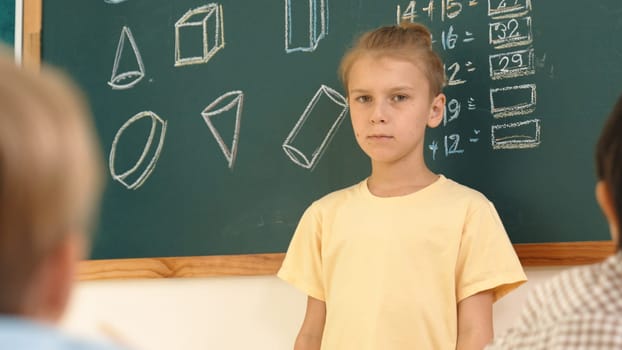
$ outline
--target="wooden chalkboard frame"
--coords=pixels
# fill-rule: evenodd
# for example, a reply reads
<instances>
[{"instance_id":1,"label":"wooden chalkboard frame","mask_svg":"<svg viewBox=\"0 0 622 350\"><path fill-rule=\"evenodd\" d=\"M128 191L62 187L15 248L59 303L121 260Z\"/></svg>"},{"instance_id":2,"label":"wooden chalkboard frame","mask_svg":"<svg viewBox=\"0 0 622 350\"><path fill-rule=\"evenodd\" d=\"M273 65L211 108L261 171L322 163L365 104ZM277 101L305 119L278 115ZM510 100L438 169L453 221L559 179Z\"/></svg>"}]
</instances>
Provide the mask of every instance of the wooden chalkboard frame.
<instances>
[{"instance_id":1,"label":"wooden chalkboard frame","mask_svg":"<svg viewBox=\"0 0 622 350\"><path fill-rule=\"evenodd\" d=\"M229 276L272 275L276 273L284 257L284 253L262 254L153 258L97 260L87 260L81 262L78 273L78 280L145 278L198 277ZM523 265L529 266L579 265L599 262L615 252L615 243L611 241L583 241L581 242L564 242L515 244L514 247ZM24 9L23 32L23 51L22 64L25 68L38 71L41 63L42 0L23 0Z\"/></svg>"}]
</instances>

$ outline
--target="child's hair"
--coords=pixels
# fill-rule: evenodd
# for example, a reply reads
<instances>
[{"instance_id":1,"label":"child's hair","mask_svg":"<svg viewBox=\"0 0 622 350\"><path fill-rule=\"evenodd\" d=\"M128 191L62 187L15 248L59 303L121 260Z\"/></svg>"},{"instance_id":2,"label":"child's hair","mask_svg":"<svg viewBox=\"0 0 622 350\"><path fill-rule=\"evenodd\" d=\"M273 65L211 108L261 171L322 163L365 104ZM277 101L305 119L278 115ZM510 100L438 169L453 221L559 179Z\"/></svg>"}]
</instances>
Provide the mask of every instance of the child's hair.
<instances>
[{"instance_id":1,"label":"child's hair","mask_svg":"<svg viewBox=\"0 0 622 350\"><path fill-rule=\"evenodd\" d=\"M4 54L0 46L0 313L18 313L35 272L45 258L71 234L83 234L90 230L101 191L102 175L101 155L88 109L77 89L59 73L46 68L39 73L22 70L16 66L10 56Z\"/></svg>"},{"instance_id":2,"label":"child's hair","mask_svg":"<svg viewBox=\"0 0 622 350\"><path fill-rule=\"evenodd\" d=\"M601 133L596 150L596 165L598 178L607 184L612 195L618 221L622 219L622 123L622 96L620 96L609 117ZM618 239L618 249L622 249L622 239Z\"/></svg>"},{"instance_id":3,"label":"child's hair","mask_svg":"<svg viewBox=\"0 0 622 350\"><path fill-rule=\"evenodd\" d=\"M341 61L339 69L339 75L345 87L347 94L349 73L355 61L363 55L369 54L379 57L386 56L409 60L416 64L426 76L430 86L431 95L435 96L442 92L446 80L444 67L439 55L432 49L432 40L430 31L423 25L406 21L398 25L381 27L375 30L367 32L360 36L353 47L347 51Z\"/></svg>"}]
</instances>

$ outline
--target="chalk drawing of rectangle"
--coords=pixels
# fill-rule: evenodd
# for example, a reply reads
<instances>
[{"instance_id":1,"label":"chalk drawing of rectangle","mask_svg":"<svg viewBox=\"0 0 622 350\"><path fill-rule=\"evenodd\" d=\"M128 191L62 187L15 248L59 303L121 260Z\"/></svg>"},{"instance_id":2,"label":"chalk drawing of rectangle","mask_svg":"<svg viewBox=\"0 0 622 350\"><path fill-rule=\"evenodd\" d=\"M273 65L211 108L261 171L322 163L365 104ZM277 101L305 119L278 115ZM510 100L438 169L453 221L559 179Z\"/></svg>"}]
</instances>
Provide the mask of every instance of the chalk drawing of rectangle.
<instances>
[{"instance_id":1,"label":"chalk drawing of rectangle","mask_svg":"<svg viewBox=\"0 0 622 350\"><path fill-rule=\"evenodd\" d=\"M490 100L491 112L495 118L499 118L517 115L523 115L531 113L535 110L536 102L536 84L523 84L525 85L512 86L500 88L490 89Z\"/></svg>"},{"instance_id":2,"label":"chalk drawing of rectangle","mask_svg":"<svg viewBox=\"0 0 622 350\"><path fill-rule=\"evenodd\" d=\"M489 23L489 43L496 49L508 48L511 47L527 45L531 44L533 40L532 29L532 22L530 17L523 17L521 18L515 18Z\"/></svg>"},{"instance_id":3,"label":"chalk drawing of rectangle","mask_svg":"<svg viewBox=\"0 0 622 350\"><path fill-rule=\"evenodd\" d=\"M289 53L298 51L303 52L311 52L316 49L321 39L323 39L328 32L328 8L326 2L329 0L285 0L285 51Z\"/></svg>"},{"instance_id":4,"label":"chalk drawing of rectangle","mask_svg":"<svg viewBox=\"0 0 622 350\"><path fill-rule=\"evenodd\" d=\"M348 111L348 107L346 99L336 91L322 84L305 109L303 113L283 143L282 148L291 161L304 168L313 170L334 136Z\"/></svg>"},{"instance_id":5,"label":"chalk drawing of rectangle","mask_svg":"<svg viewBox=\"0 0 622 350\"><path fill-rule=\"evenodd\" d=\"M520 149L537 147L541 142L541 127L539 118L525 121L498 125L493 125L491 128L491 141L493 149Z\"/></svg>"},{"instance_id":6,"label":"chalk drawing of rectangle","mask_svg":"<svg viewBox=\"0 0 622 350\"><path fill-rule=\"evenodd\" d=\"M530 11L532 8L531 0L488 0L488 15L493 18L506 18L511 17L520 16ZM509 2L514 2L510 5Z\"/></svg>"},{"instance_id":7,"label":"chalk drawing of rectangle","mask_svg":"<svg viewBox=\"0 0 622 350\"><path fill-rule=\"evenodd\" d=\"M523 76L535 74L534 51L532 47L528 49L489 55L489 68L490 76L493 80Z\"/></svg>"},{"instance_id":8,"label":"chalk drawing of rectangle","mask_svg":"<svg viewBox=\"0 0 622 350\"><path fill-rule=\"evenodd\" d=\"M212 3L187 11L175 24L175 66L180 66L194 64L206 63L225 45L224 36L224 23L222 6L214 3ZM192 34L198 34L200 41L187 43L187 41L182 41L183 32L188 32L188 37ZM182 42L184 47L183 50L188 51L192 49L193 54L198 51L199 55L187 56L182 53Z\"/></svg>"}]
</instances>

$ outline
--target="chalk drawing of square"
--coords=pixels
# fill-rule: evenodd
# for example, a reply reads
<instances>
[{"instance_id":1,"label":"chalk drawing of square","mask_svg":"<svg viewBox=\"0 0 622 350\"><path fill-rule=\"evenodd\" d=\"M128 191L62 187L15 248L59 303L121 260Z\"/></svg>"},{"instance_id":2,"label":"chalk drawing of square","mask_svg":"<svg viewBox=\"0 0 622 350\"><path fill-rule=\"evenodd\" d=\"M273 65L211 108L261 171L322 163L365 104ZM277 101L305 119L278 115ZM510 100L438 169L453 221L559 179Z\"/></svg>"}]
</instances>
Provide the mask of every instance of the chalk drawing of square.
<instances>
[{"instance_id":1,"label":"chalk drawing of square","mask_svg":"<svg viewBox=\"0 0 622 350\"><path fill-rule=\"evenodd\" d=\"M489 43L496 49L500 49L512 47L528 45L533 42L532 25L531 17L524 17L522 18L513 18L509 20L505 20L489 23Z\"/></svg>"},{"instance_id":2,"label":"chalk drawing of square","mask_svg":"<svg viewBox=\"0 0 622 350\"><path fill-rule=\"evenodd\" d=\"M537 147L541 142L541 127L539 118L525 121L495 125L491 127L492 134L491 137L491 141L493 149L520 149Z\"/></svg>"},{"instance_id":3,"label":"chalk drawing of square","mask_svg":"<svg viewBox=\"0 0 622 350\"><path fill-rule=\"evenodd\" d=\"M320 42L328 33L328 13L327 0L285 0L285 50L287 53L296 52L311 52L315 50Z\"/></svg>"},{"instance_id":4,"label":"chalk drawing of square","mask_svg":"<svg viewBox=\"0 0 622 350\"><path fill-rule=\"evenodd\" d=\"M125 122L116 134L112 144L109 156L109 168L112 178L120 183L128 189L134 190L141 187L154 170L158 159L162 150L166 133L167 123L152 111L144 111L138 113ZM116 166L119 142L124 134L129 130L133 128L141 128L137 122L147 117L151 121L148 135L143 148L138 158L130 168L121 173L117 171ZM145 160L150 156L152 158L148 161Z\"/></svg>"},{"instance_id":5,"label":"chalk drawing of square","mask_svg":"<svg viewBox=\"0 0 622 350\"><path fill-rule=\"evenodd\" d=\"M187 11L175 24L175 66L179 66L206 63L220 50L225 47L224 32L224 22L222 5L212 3ZM188 40L188 42L184 40L186 36L195 40ZM190 54L186 54L188 50Z\"/></svg>"},{"instance_id":6,"label":"chalk drawing of square","mask_svg":"<svg viewBox=\"0 0 622 350\"><path fill-rule=\"evenodd\" d=\"M525 85L511 86L507 87L490 89L490 100L491 112L495 118L501 118L511 116L529 114L535 110L536 102L536 84L523 84Z\"/></svg>"},{"instance_id":7,"label":"chalk drawing of square","mask_svg":"<svg viewBox=\"0 0 622 350\"><path fill-rule=\"evenodd\" d=\"M527 49L501 53L497 54L489 55L489 71L490 77L494 80L504 79L530 75L535 74L535 56L533 48L527 48Z\"/></svg>"},{"instance_id":8,"label":"chalk drawing of square","mask_svg":"<svg viewBox=\"0 0 622 350\"><path fill-rule=\"evenodd\" d=\"M309 103L293 128L283 143L282 148L291 161L304 168L312 170L317 164L322 155L326 150L348 111L348 107L346 99L336 91L322 84Z\"/></svg>"},{"instance_id":9,"label":"chalk drawing of square","mask_svg":"<svg viewBox=\"0 0 622 350\"><path fill-rule=\"evenodd\" d=\"M229 169L233 168L237 155L238 146L244 95L242 91L230 91L220 96L206 107L202 112L202 116L218 144L226 159ZM217 117L222 118L235 118L235 123L232 137L231 146L229 147L214 124L213 119ZM233 113L228 111L235 109Z\"/></svg>"},{"instance_id":10,"label":"chalk drawing of square","mask_svg":"<svg viewBox=\"0 0 622 350\"><path fill-rule=\"evenodd\" d=\"M488 0L488 15L495 19L505 18L516 17L523 15L529 12L532 8L531 0L514 0L512 4L505 0Z\"/></svg>"}]
</instances>

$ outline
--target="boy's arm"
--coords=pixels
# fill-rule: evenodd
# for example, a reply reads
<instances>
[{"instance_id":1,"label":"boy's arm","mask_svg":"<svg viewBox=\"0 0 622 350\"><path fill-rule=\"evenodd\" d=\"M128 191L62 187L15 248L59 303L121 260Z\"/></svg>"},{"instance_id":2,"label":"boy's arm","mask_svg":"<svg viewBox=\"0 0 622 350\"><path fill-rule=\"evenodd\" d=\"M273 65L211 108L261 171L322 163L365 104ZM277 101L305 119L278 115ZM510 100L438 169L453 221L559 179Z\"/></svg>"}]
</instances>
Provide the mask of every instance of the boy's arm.
<instances>
[{"instance_id":1,"label":"boy's arm","mask_svg":"<svg viewBox=\"0 0 622 350\"><path fill-rule=\"evenodd\" d=\"M481 350L492 340L493 334L492 312L493 298L493 291L484 291L466 298L458 303L458 323L457 350Z\"/></svg>"},{"instance_id":2,"label":"boy's arm","mask_svg":"<svg viewBox=\"0 0 622 350\"><path fill-rule=\"evenodd\" d=\"M294 346L294 350L319 350L321 345L322 337L324 328L326 312L326 306L324 301L308 296L307 307L305 317Z\"/></svg>"}]
</instances>

